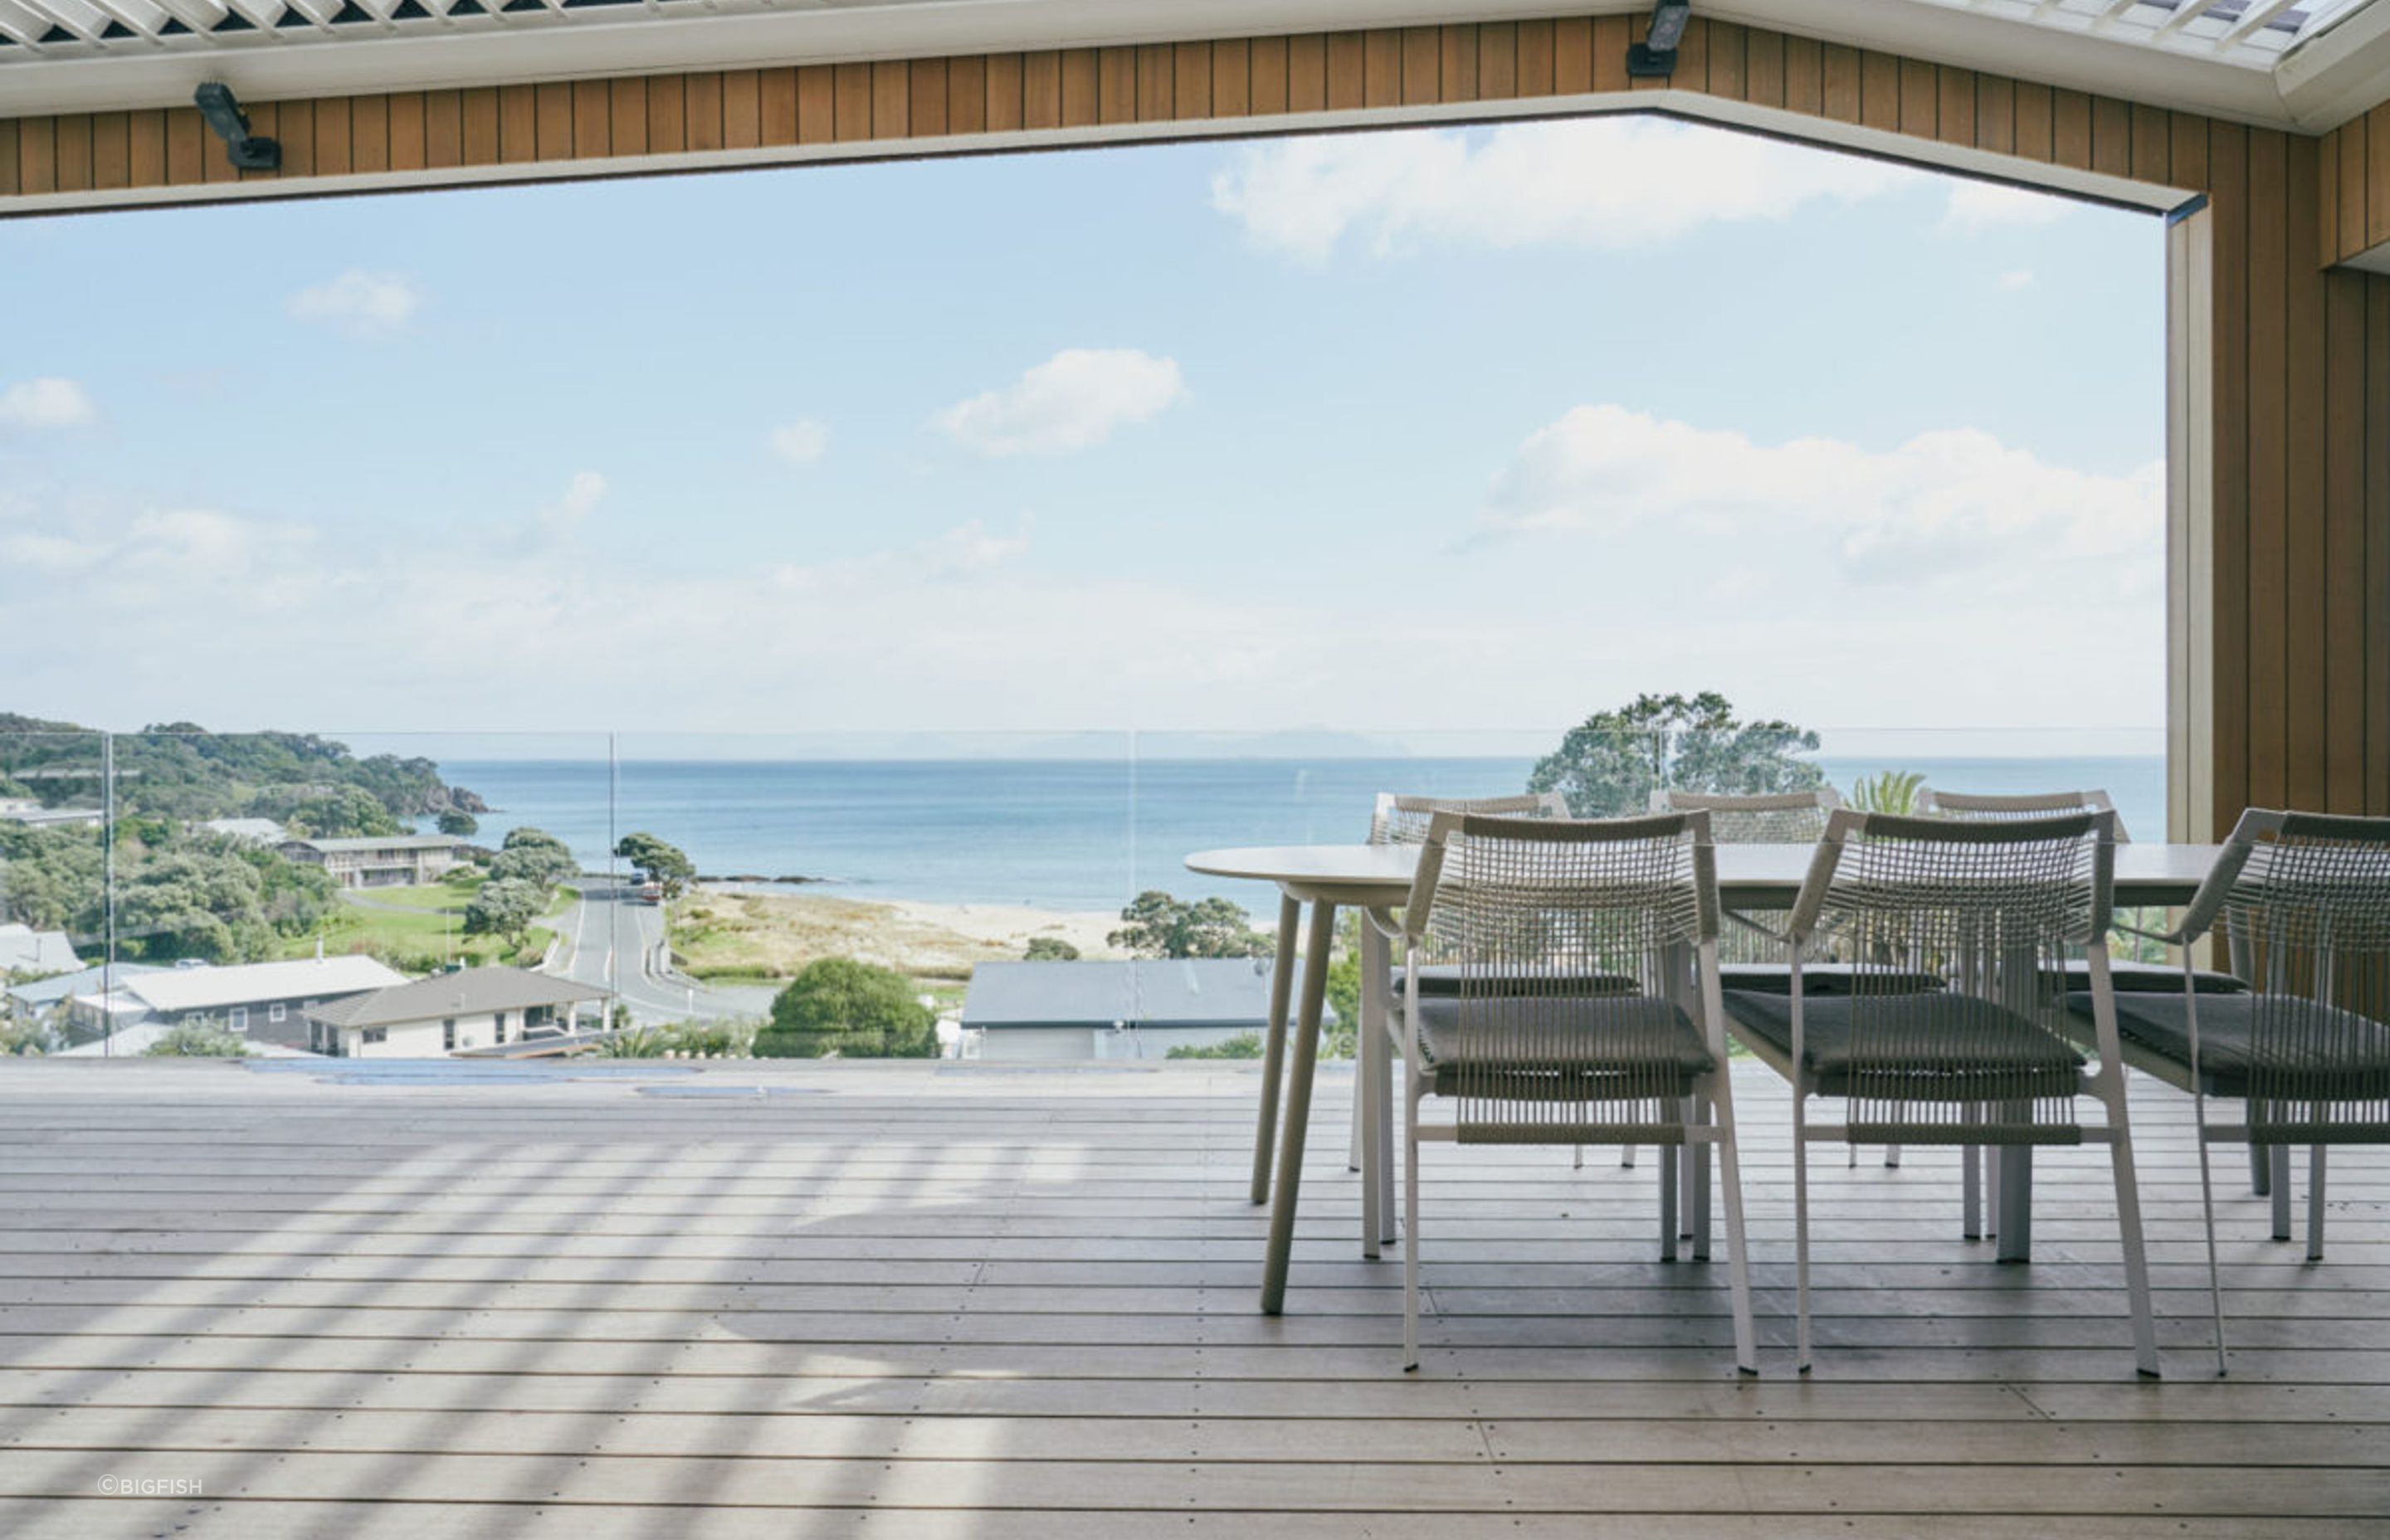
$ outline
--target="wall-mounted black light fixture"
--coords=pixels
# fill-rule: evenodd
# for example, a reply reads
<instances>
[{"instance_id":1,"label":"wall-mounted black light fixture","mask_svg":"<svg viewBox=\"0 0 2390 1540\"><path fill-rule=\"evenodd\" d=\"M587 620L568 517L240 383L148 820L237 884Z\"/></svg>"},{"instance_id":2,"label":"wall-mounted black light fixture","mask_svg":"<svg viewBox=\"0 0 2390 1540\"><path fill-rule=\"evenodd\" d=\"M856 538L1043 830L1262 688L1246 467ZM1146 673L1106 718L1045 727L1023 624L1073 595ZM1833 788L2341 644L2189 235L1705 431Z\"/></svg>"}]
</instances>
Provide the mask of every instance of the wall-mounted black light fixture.
<instances>
[{"instance_id":1,"label":"wall-mounted black light fixture","mask_svg":"<svg viewBox=\"0 0 2390 1540\"><path fill-rule=\"evenodd\" d=\"M225 142L230 165L242 170L278 170L281 162L280 145L274 139L251 135L248 117L239 108L231 89L219 82L200 84L195 92L195 103L211 129Z\"/></svg>"},{"instance_id":2,"label":"wall-mounted black light fixture","mask_svg":"<svg viewBox=\"0 0 2390 1540\"><path fill-rule=\"evenodd\" d=\"M1690 0L1657 0L1645 41L1629 45L1626 67L1629 77L1671 77L1677 62L1677 48L1690 18Z\"/></svg>"}]
</instances>

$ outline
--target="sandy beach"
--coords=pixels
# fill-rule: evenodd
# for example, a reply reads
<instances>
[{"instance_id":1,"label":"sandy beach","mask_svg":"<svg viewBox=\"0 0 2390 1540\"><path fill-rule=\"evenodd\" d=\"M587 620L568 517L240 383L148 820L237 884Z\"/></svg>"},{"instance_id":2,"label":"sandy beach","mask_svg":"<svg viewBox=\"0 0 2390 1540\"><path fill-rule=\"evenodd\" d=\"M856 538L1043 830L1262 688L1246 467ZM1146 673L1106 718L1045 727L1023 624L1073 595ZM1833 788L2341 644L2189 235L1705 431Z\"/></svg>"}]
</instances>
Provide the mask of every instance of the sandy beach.
<instances>
[{"instance_id":1,"label":"sandy beach","mask_svg":"<svg viewBox=\"0 0 2390 1540\"><path fill-rule=\"evenodd\" d=\"M697 977L789 976L817 956L845 956L896 969L918 978L961 981L976 962L1020 957L1032 939L1047 937L1069 943L1088 957L1115 956L1104 939L1121 922L1112 913L1054 911L1015 905L935 903L911 900L865 901L816 892L759 892L751 888L704 885L676 903L672 918L674 944L684 968Z\"/></svg>"}]
</instances>

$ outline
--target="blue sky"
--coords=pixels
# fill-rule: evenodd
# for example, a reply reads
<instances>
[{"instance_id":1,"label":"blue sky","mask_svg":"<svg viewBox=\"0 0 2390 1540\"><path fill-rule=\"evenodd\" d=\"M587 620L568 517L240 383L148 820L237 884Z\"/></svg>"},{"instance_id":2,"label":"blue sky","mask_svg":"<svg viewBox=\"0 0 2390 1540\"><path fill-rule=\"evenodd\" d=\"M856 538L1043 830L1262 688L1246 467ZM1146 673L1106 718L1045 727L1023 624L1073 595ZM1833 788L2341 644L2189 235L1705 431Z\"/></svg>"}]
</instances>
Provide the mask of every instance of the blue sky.
<instances>
[{"instance_id":1,"label":"blue sky","mask_svg":"<svg viewBox=\"0 0 2390 1540\"><path fill-rule=\"evenodd\" d=\"M0 263L44 302L0 331L0 608L15 615L7 708L122 727L183 716L213 725L771 731L1040 729L1546 728L1646 689L1722 687L1748 707L1831 726L2151 727L2162 722L2162 247L2157 221L1684 125L1629 120L872 165L32 221L0 225Z\"/></svg>"}]
</instances>

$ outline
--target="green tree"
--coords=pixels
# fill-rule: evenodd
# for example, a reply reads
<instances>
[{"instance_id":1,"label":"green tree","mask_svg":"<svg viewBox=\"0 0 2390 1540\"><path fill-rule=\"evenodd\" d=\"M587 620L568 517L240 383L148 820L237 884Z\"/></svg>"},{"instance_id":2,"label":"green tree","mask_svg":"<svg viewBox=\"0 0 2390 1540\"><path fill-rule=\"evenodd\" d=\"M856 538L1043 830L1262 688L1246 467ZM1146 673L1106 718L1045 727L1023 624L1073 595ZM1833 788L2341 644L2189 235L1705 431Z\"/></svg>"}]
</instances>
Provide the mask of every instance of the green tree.
<instances>
[{"instance_id":1,"label":"green tree","mask_svg":"<svg viewBox=\"0 0 2390 1540\"><path fill-rule=\"evenodd\" d=\"M544 907L548 889L519 879L495 879L479 888L466 905L463 927L467 934L494 934L503 937L511 945L520 946L524 935Z\"/></svg>"},{"instance_id":2,"label":"green tree","mask_svg":"<svg viewBox=\"0 0 2390 1540\"><path fill-rule=\"evenodd\" d=\"M667 897L676 897L697 876L695 866L685 853L654 834L642 831L624 835L614 849L614 855L629 863L644 881L659 883Z\"/></svg>"},{"instance_id":3,"label":"green tree","mask_svg":"<svg viewBox=\"0 0 2390 1540\"><path fill-rule=\"evenodd\" d=\"M253 961L271 953L273 933L264 906L265 882L258 868L233 853L186 845L172 847L133 863L130 876L119 879L117 911L118 933L148 958L200 957L222 963Z\"/></svg>"},{"instance_id":4,"label":"green tree","mask_svg":"<svg viewBox=\"0 0 2390 1540\"><path fill-rule=\"evenodd\" d=\"M578 874L579 864L562 840L535 828L524 827L509 831L489 871L495 880L520 880L545 891Z\"/></svg>"},{"instance_id":5,"label":"green tree","mask_svg":"<svg viewBox=\"0 0 2390 1540\"><path fill-rule=\"evenodd\" d=\"M89 828L37 828L0 821L0 868L5 868L5 879L0 879L0 906L7 918L39 930L63 930L76 935L95 935L104 925L104 854L99 830Z\"/></svg>"},{"instance_id":6,"label":"green tree","mask_svg":"<svg viewBox=\"0 0 2390 1540\"><path fill-rule=\"evenodd\" d=\"M283 816L283 822L294 835L321 839L338 839L371 836L392 836L403 833L403 826L379 799L361 787L344 787L294 802Z\"/></svg>"},{"instance_id":7,"label":"green tree","mask_svg":"<svg viewBox=\"0 0 2390 1540\"><path fill-rule=\"evenodd\" d=\"M478 832L478 819L469 812L454 806L441 810L436 815L435 826L440 833L459 838L469 838Z\"/></svg>"},{"instance_id":8,"label":"green tree","mask_svg":"<svg viewBox=\"0 0 2390 1540\"><path fill-rule=\"evenodd\" d=\"M1047 936L1033 937L1027 943L1024 952L1024 960L1038 961L1073 961L1081 959L1081 952L1073 943L1060 938Z\"/></svg>"},{"instance_id":9,"label":"green tree","mask_svg":"<svg viewBox=\"0 0 2390 1540\"><path fill-rule=\"evenodd\" d=\"M1124 927L1108 934L1108 944L1142 957L1197 958L1259 956L1274 955L1275 940L1253 930L1245 912L1227 899L1215 897L1191 902L1178 901L1165 892L1151 890L1143 892L1120 912Z\"/></svg>"},{"instance_id":10,"label":"green tree","mask_svg":"<svg viewBox=\"0 0 2390 1540\"><path fill-rule=\"evenodd\" d=\"M897 971L845 958L822 958L807 965L773 1001L770 1019L756 1033L752 1051L760 1058L936 1058L939 1052L934 1014L916 998L912 982Z\"/></svg>"},{"instance_id":11,"label":"green tree","mask_svg":"<svg viewBox=\"0 0 2390 1540\"><path fill-rule=\"evenodd\" d=\"M1527 785L1532 791L1561 790L1573 815L1585 817L1626 815L1648 810L1651 793L1660 788L1728 794L1768 794L1814 789L1824 784L1822 770L1796 756L1816 751L1820 742L1815 733L1779 720L1741 722L1723 695L1708 690L1692 697L1642 695L1625 708L1597 712L1567 734L1559 747L1536 764Z\"/></svg>"}]
</instances>

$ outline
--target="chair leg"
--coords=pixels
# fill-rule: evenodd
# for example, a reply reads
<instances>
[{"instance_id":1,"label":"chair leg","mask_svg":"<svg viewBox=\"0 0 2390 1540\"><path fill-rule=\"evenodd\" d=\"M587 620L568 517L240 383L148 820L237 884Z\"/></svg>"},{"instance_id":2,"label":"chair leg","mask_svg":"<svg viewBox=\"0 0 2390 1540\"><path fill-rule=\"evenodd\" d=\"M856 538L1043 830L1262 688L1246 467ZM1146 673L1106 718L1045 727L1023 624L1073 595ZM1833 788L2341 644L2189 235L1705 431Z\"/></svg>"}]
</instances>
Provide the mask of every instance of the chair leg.
<instances>
[{"instance_id":1,"label":"chair leg","mask_svg":"<svg viewBox=\"0 0 2390 1540\"><path fill-rule=\"evenodd\" d=\"M2217 1373L2219 1379L2228 1374L2227 1351L2220 1290L2220 1274L2214 1207L2209 1144L2204 1127L2204 1098L2194 1094L2195 1140L2198 1148L2204 1222L2209 1278Z\"/></svg>"},{"instance_id":2,"label":"chair leg","mask_svg":"<svg viewBox=\"0 0 2390 1540\"><path fill-rule=\"evenodd\" d=\"M1685 1201L1690 1216L1687 1229L1692 1243L1692 1260L1703 1263L1712 1260L1711 1230L1712 1143L1688 1141L1690 1168L1687 1180L1690 1188ZM1692 1101L1694 1123L1705 1128L1715 1123L1717 1111L1709 1097L1698 1096Z\"/></svg>"},{"instance_id":3,"label":"chair leg","mask_svg":"<svg viewBox=\"0 0 2390 1540\"><path fill-rule=\"evenodd\" d=\"M2268 1147L2253 1144L2248 1149L2250 1166L2250 1182L2253 1196L2269 1196L2271 1169L2268 1154Z\"/></svg>"},{"instance_id":4,"label":"chair leg","mask_svg":"<svg viewBox=\"0 0 2390 1540\"><path fill-rule=\"evenodd\" d=\"M1630 1144L1621 1147L1620 1165L1622 1169L1631 1170L1636 1168L1637 1159L1637 1147ZM1582 1155L1582 1147L1579 1148L1580 1163Z\"/></svg>"},{"instance_id":5,"label":"chair leg","mask_svg":"<svg viewBox=\"0 0 2390 1540\"><path fill-rule=\"evenodd\" d=\"M1420 1184L1419 1164L1420 1143L1417 1134L1420 1099L1415 1090L1407 1094L1405 1127L1403 1256L1404 1317L1403 1328L1403 1350L1405 1372L1416 1371L1420 1362L1419 1341L1420 1243ZM1409 1066L1405 1067L1406 1079L1409 1078Z\"/></svg>"},{"instance_id":6,"label":"chair leg","mask_svg":"<svg viewBox=\"0 0 2390 1540\"><path fill-rule=\"evenodd\" d=\"M1678 1179L1682 1167L1679 1150L1664 1146L1658 1150L1658 1173L1661 1244L1660 1261L1673 1264L1677 1258L1678 1227L1677 1224Z\"/></svg>"},{"instance_id":7,"label":"chair leg","mask_svg":"<svg viewBox=\"0 0 2390 1540\"><path fill-rule=\"evenodd\" d=\"M2272 1213L2272 1239L2287 1242L2293 1237L2293 1198L2290 1182L2290 1146L2278 1144L2266 1147L2268 1170L2268 1193Z\"/></svg>"},{"instance_id":8,"label":"chair leg","mask_svg":"<svg viewBox=\"0 0 2390 1540\"><path fill-rule=\"evenodd\" d=\"M1712 1107L1728 1245L1729 1249L1728 1270L1738 1367L1743 1373L1756 1375L1757 1368L1747 1243L1740 1182L1739 1144L1730 1091L1723 1091ZM1705 1151L1703 1161L1704 1172L1709 1164Z\"/></svg>"},{"instance_id":9,"label":"chair leg","mask_svg":"<svg viewBox=\"0 0 2390 1540\"><path fill-rule=\"evenodd\" d=\"M2319 1144L2309 1147L2309 1182L2306 1259L2319 1262L2323 1258L2326 1190L2326 1146Z\"/></svg>"},{"instance_id":10,"label":"chair leg","mask_svg":"<svg viewBox=\"0 0 2390 1540\"><path fill-rule=\"evenodd\" d=\"M2150 1279L2131 1140L2121 1101L2110 1109L2112 1161L2137 1363L2140 1375L2158 1378L2163 1371L2154 1333Z\"/></svg>"},{"instance_id":11,"label":"chair leg","mask_svg":"<svg viewBox=\"0 0 2390 1540\"><path fill-rule=\"evenodd\" d=\"M1962 1238L1969 1240L1980 1239L1983 1232L1982 1152L1980 1147L1970 1145L1961 1148L1962 1209ZM1966 1114L1969 1121L1975 1121L1976 1114L1971 1109Z\"/></svg>"},{"instance_id":12,"label":"chair leg","mask_svg":"<svg viewBox=\"0 0 2390 1540\"><path fill-rule=\"evenodd\" d=\"M1885 1169L1899 1169L1901 1162L1902 1146L1896 1143L1887 1145L1884 1159Z\"/></svg>"},{"instance_id":13,"label":"chair leg","mask_svg":"<svg viewBox=\"0 0 2390 1540\"><path fill-rule=\"evenodd\" d=\"M1699 1201L1697 1195L1696 1161L1705 1158L1694 1141L1688 1137L1678 1148L1676 1153L1678 1168L1678 1238L1683 1239L1693 1237L1697 1222L1696 1206ZM1678 1115L1680 1122L1689 1127L1699 1121L1698 1098L1688 1097L1680 1099ZM1706 1253L1697 1251L1696 1261Z\"/></svg>"},{"instance_id":14,"label":"chair leg","mask_svg":"<svg viewBox=\"0 0 2390 1540\"><path fill-rule=\"evenodd\" d=\"M1805 1118L1802 1109L1800 1093L1796 1088L1793 1124L1796 1251L1796 1370L1805 1375L1811 1370L1811 1359L1809 1206L1806 1164Z\"/></svg>"}]
</instances>

